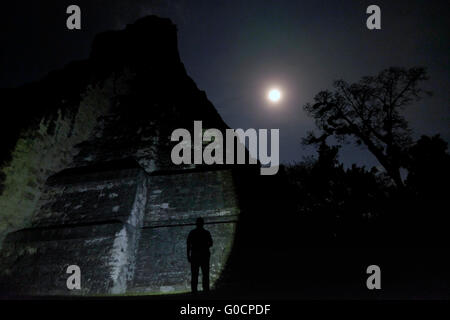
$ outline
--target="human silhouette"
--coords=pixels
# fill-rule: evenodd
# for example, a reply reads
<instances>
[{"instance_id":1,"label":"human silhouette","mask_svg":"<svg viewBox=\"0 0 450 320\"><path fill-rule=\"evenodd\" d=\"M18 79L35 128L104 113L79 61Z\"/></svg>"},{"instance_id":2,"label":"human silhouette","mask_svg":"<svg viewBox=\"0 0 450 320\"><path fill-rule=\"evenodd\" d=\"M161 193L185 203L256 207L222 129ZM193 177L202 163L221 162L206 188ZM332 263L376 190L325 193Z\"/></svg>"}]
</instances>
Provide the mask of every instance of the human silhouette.
<instances>
[{"instance_id":1,"label":"human silhouette","mask_svg":"<svg viewBox=\"0 0 450 320\"><path fill-rule=\"evenodd\" d=\"M191 231L190 232L187 239L187 258L191 265L191 289L193 293L197 292L199 270L201 267L202 273L202 283L203 291L209 291L209 267L210 253L209 249L213 244L212 238L210 232L204 229L204 221L201 217L196 219L196 228Z\"/></svg>"}]
</instances>

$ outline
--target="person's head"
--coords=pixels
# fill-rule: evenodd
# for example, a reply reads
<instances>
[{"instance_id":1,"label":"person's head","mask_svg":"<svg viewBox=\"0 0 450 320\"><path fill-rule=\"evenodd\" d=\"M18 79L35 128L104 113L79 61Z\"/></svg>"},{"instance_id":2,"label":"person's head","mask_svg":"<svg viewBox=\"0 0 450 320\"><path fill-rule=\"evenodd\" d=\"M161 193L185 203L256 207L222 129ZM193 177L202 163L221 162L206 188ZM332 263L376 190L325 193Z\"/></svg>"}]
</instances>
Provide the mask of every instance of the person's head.
<instances>
[{"instance_id":1,"label":"person's head","mask_svg":"<svg viewBox=\"0 0 450 320\"><path fill-rule=\"evenodd\" d=\"M204 224L204 219L200 217L196 219L196 226L199 228L203 228Z\"/></svg>"}]
</instances>

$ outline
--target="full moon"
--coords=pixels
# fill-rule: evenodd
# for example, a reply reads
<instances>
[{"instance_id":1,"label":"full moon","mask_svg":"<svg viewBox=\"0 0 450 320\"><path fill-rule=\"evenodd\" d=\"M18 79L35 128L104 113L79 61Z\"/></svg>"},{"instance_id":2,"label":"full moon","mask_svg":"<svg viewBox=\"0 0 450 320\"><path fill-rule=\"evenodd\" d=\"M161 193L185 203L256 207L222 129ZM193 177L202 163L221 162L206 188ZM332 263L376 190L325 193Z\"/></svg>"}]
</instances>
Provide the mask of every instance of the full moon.
<instances>
[{"instance_id":1,"label":"full moon","mask_svg":"<svg viewBox=\"0 0 450 320\"><path fill-rule=\"evenodd\" d=\"M281 94L280 90L276 89L271 89L268 93L268 99L272 102L278 102L281 98Z\"/></svg>"}]
</instances>

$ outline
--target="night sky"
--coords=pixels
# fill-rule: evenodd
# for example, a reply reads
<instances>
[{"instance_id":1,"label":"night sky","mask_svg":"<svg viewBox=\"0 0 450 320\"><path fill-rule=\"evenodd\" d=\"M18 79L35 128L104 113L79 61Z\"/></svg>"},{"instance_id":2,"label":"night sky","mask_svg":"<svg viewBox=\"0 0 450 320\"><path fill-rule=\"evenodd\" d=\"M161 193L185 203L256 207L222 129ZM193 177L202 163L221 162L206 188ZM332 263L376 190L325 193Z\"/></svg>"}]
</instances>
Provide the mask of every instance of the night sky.
<instances>
[{"instance_id":1,"label":"night sky","mask_svg":"<svg viewBox=\"0 0 450 320\"><path fill-rule=\"evenodd\" d=\"M301 140L315 125L302 109L303 104L310 101L317 92L331 87L333 80L342 78L352 83L365 75L373 75L390 66L410 67L427 66L430 78L424 87L434 92L433 96L410 108L406 113L415 135L440 133L446 141L450 141L449 120L449 20L447 15L450 10L450 1L326 1L317 0L299 1L136 1L16 1L12 4L2 3L0 15L1 30L0 73L0 87L13 87L42 78L50 71L61 68L71 60L87 59L95 33L112 29L121 29L143 15L154 14L171 18L178 27L178 41L181 58L189 74L210 99L229 126L233 128L280 128L280 160L285 163L300 160L314 150L301 146ZM346 165L353 164L379 165L366 149L349 146L341 151L341 159ZM366 7L372 4L380 5L382 14L382 30L371 31L366 28ZM71 4L80 5L82 14L82 29L70 31L66 27L66 7ZM276 85L283 90L283 100L275 106L267 102L266 95L270 85Z\"/></svg>"}]
</instances>

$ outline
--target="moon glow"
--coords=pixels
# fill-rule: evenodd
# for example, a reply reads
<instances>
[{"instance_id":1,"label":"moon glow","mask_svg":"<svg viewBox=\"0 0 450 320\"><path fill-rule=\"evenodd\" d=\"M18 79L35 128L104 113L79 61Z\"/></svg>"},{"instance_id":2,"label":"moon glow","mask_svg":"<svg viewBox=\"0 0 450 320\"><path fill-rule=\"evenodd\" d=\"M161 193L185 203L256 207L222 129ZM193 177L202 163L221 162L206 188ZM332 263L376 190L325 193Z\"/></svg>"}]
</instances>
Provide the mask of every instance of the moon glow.
<instances>
[{"instance_id":1,"label":"moon glow","mask_svg":"<svg viewBox=\"0 0 450 320\"><path fill-rule=\"evenodd\" d=\"M271 102L276 103L281 100L281 91L277 89L270 89L268 93L268 98Z\"/></svg>"}]
</instances>

